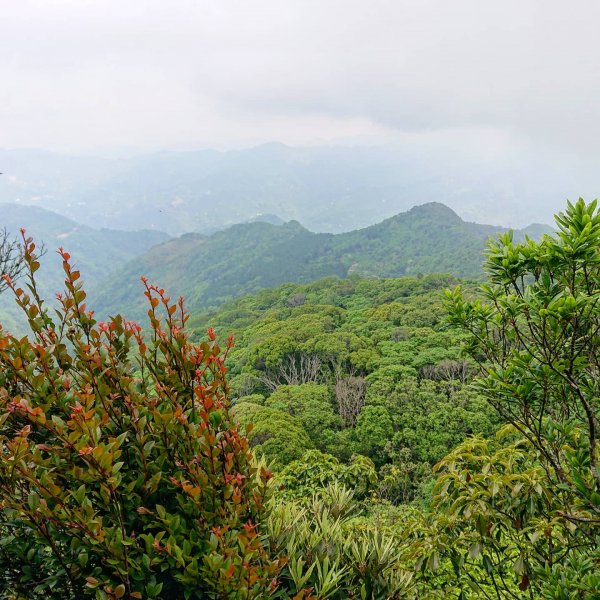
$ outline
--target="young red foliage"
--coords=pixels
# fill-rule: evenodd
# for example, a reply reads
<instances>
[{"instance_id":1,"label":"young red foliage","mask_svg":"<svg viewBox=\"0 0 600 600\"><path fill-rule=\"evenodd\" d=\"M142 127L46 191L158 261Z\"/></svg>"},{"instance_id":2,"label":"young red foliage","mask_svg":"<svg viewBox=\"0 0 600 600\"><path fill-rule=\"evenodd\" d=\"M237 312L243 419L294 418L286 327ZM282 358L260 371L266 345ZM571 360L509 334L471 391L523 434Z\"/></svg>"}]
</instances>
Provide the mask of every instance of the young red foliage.
<instances>
[{"instance_id":1,"label":"young red foliage","mask_svg":"<svg viewBox=\"0 0 600 600\"><path fill-rule=\"evenodd\" d=\"M269 558L261 529L268 476L255 470L247 438L239 432L230 415L224 362L233 340L222 351L212 330L200 345L191 344L184 328L188 317L181 299L173 305L163 289L142 280L150 306L148 332L119 316L98 323L85 305L85 291L68 253L60 249L65 275L65 292L58 297L57 318L52 319L37 290L34 273L38 266L34 243L22 233L29 274L27 292L7 280L28 319L32 335L21 339L0 328L0 570L2 592L16 597L43 598L95 597L100 598L265 598L275 592L281 562Z\"/></svg>"}]
</instances>

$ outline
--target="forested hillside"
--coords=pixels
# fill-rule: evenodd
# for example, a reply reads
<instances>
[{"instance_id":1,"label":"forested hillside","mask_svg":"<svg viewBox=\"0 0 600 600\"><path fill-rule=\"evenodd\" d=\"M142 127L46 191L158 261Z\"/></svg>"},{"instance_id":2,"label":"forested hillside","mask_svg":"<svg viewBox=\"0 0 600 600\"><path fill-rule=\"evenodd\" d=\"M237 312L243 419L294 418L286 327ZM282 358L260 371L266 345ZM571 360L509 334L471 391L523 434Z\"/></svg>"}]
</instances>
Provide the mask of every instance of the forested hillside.
<instances>
[{"instance_id":1,"label":"forested hillside","mask_svg":"<svg viewBox=\"0 0 600 600\"><path fill-rule=\"evenodd\" d=\"M64 276L61 266L62 262L56 253L58 247L64 247L76 258L76 262L87 282L91 285L100 281L127 261L145 252L153 246L167 240L169 236L159 231L123 231L107 229L96 229L76 223L72 220L42 208L9 203L2 203L0 207L0 230L5 229L16 237L20 237L19 229L24 228L29 236L33 236L38 244L44 244L47 252L38 275L38 283L42 294L51 298L63 287ZM0 320L5 323L12 322L18 315L13 302L7 295L0 295Z\"/></svg>"},{"instance_id":2,"label":"forested hillside","mask_svg":"<svg viewBox=\"0 0 600 600\"><path fill-rule=\"evenodd\" d=\"M0 0L0 600L600 600L600 74L598 42L600 2L501 2L395 1Z\"/></svg>"},{"instance_id":3,"label":"forested hillside","mask_svg":"<svg viewBox=\"0 0 600 600\"><path fill-rule=\"evenodd\" d=\"M231 301L212 311L188 313L183 300L172 301L167 290L143 280L149 322L145 328L119 315L97 321L69 253L60 252L66 287L53 312L36 295L37 249L29 239L24 251L28 288L5 281L29 321L30 336L13 335L0 326L0 590L15 598L62 600L66 597L144 598L328 600L509 599L597 600L600 587L599 355L600 217L597 204L580 201L556 217L557 234L518 244L508 232L489 242L485 260L486 284L463 282L450 275L423 275L378 279L356 275L281 286Z\"/></svg>"},{"instance_id":4,"label":"forested hillside","mask_svg":"<svg viewBox=\"0 0 600 600\"><path fill-rule=\"evenodd\" d=\"M236 414L243 422L255 424L249 438L256 451L281 468L303 457L308 450L319 450L346 464L355 453L370 459L383 475L379 486L372 484L379 497L402 503L427 496L426 483L432 480L431 467L470 434L492 434L500 421L481 397L469 386L475 367L461 356L462 336L446 324L443 305L444 289L458 284L452 277L430 276L380 280L354 277L345 280L325 279L306 285L286 285L225 305L215 312L193 317L191 324L201 336L209 325L214 326L222 339L233 333L237 343L228 360ZM305 470L293 463L288 473Z\"/></svg>"},{"instance_id":5,"label":"forested hillside","mask_svg":"<svg viewBox=\"0 0 600 600\"><path fill-rule=\"evenodd\" d=\"M140 319L145 313L139 293L141 275L160 283L175 295L184 295L194 311L219 304L231 298L288 282L305 283L320 277L333 276L343 277L355 273L370 277L396 277L407 274L443 272L463 277L481 278L482 274L483 249L488 238L500 232L502 228L465 222L446 206L438 203L428 203L367 228L338 235L312 233L295 221L280 225L257 223L237 225L209 236L188 234L158 246L128 264L105 281L94 295L101 312L106 315L120 307ZM535 237L551 229L539 226L516 232L515 237L521 240L528 231Z\"/></svg>"}]
</instances>

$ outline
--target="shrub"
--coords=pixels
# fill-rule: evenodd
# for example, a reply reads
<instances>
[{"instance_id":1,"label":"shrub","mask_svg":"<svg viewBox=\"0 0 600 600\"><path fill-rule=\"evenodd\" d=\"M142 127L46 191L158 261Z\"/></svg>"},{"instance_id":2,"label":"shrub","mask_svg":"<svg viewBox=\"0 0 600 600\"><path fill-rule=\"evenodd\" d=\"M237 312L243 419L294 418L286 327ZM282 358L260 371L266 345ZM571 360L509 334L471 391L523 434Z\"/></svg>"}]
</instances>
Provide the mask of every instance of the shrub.
<instances>
[{"instance_id":1,"label":"shrub","mask_svg":"<svg viewBox=\"0 0 600 600\"><path fill-rule=\"evenodd\" d=\"M309 450L303 454L301 458L290 463L275 477L274 484L280 488L278 497L305 500L311 497L321 489L333 484L338 484L346 487L351 490L356 499L364 499L377 482L377 475L374 464L369 458L359 455L353 455L348 464L341 463L334 456L315 450Z\"/></svg>"},{"instance_id":2,"label":"shrub","mask_svg":"<svg viewBox=\"0 0 600 600\"><path fill-rule=\"evenodd\" d=\"M150 328L147 334L136 324L117 316L99 323L87 309L79 272L71 266L69 254L61 250L67 286L53 320L37 291L34 274L39 267L33 242L23 236L28 275L27 292L6 279L29 321L31 336L19 339L0 328L0 596L18 598L229 598L265 598L275 591L279 563L267 557L260 525L269 471L254 468L247 438L236 427L230 415L224 361L232 341L222 350L210 329L207 341L192 346L184 330L187 317L182 300L173 304L163 290L144 282Z\"/></svg>"},{"instance_id":3,"label":"shrub","mask_svg":"<svg viewBox=\"0 0 600 600\"><path fill-rule=\"evenodd\" d=\"M308 588L314 591L310 598L320 599L341 600L350 598L399 600L419 597L413 574L403 561L408 545L404 539L398 538L363 523L353 516L360 510L352 491L338 483L332 483L322 489L306 502L283 502L275 506L268 520L269 537L273 545L288 555L289 559L282 573L282 584L294 598L304 599L303 590Z\"/></svg>"}]
</instances>

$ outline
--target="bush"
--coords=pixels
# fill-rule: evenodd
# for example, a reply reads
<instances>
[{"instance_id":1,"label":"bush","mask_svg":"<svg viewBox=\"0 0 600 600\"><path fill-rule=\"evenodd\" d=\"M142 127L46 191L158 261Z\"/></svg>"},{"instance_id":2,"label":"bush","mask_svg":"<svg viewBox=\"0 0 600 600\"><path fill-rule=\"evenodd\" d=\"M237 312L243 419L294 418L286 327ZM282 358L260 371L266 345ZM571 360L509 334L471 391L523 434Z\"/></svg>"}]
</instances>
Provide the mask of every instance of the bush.
<instances>
[{"instance_id":1,"label":"bush","mask_svg":"<svg viewBox=\"0 0 600 600\"><path fill-rule=\"evenodd\" d=\"M274 507L268 521L269 536L273 544L288 555L289 559L282 573L282 584L294 598L305 599L303 589L313 589L312 599L344 600L349 598L407 600L419 597L413 574L403 560L408 545L404 540L365 524L354 516L360 509L354 498L353 492L339 483L332 483L321 490L305 503L294 502L280 503Z\"/></svg>"},{"instance_id":2,"label":"bush","mask_svg":"<svg viewBox=\"0 0 600 600\"><path fill-rule=\"evenodd\" d=\"M307 450L313 448L313 444L299 419L283 411L250 402L245 402L235 405L234 414L236 420L241 426L253 424L249 436L252 449L257 456L262 457L275 468L280 468L297 459Z\"/></svg>"},{"instance_id":3,"label":"bush","mask_svg":"<svg viewBox=\"0 0 600 600\"><path fill-rule=\"evenodd\" d=\"M510 232L489 243L485 266L489 283L481 287L480 298L473 299L459 290L447 293L450 320L467 334L466 348L482 372L476 384L481 393L522 438L518 446L507 446L494 454L484 441L469 439L441 463L440 495L452 517L459 512L472 533L484 538L484 550L493 558L500 548L503 557L508 556L507 543L517 548L513 570L519 577L520 590L531 590L531 596L556 599L597 598L600 584L600 420L599 339L600 323L600 212L597 201L587 204L581 199L556 217L557 232L537 242L514 243ZM506 560L499 563L487 558L484 571L492 578L502 574ZM521 463L529 464L526 472L519 468Z\"/></svg>"},{"instance_id":4,"label":"bush","mask_svg":"<svg viewBox=\"0 0 600 600\"><path fill-rule=\"evenodd\" d=\"M369 458L359 455L353 455L348 464L341 463L334 456L315 450L311 450L304 453L301 458L290 463L275 477L274 482L279 488L278 498L305 499L310 498L320 490L332 484L339 484L351 490L356 499L365 499L377 482L377 475L374 464Z\"/></svg>"},{"instance_id":5,"label":"bush","mask_svg":"<svg viewBox=\"0 0 600 600\"><path fill-rule=\"evenodd\" d=\"M57 318L53 321L37 292L34 275L39 265L32 240L24 238L25 258L29 272L27 292L7 280L29 321L31 336L20 339L0 329L0 596L16 598L224 598L265 598L275 591L279 563L268 558L263 542L261 520L269 471L255 472L247 438L236 427L230 415L224 360L232 343L221 349L212 330L200 345L191 345L185 332L187 317L181 299L174 305L162 290L144 282L151 328L146 336L136 324L117 316L106 323L97 322L85 306L85 293L66 252L61 251L66 279L66 294L58 296Z\"/></svg>"}]
</instances>

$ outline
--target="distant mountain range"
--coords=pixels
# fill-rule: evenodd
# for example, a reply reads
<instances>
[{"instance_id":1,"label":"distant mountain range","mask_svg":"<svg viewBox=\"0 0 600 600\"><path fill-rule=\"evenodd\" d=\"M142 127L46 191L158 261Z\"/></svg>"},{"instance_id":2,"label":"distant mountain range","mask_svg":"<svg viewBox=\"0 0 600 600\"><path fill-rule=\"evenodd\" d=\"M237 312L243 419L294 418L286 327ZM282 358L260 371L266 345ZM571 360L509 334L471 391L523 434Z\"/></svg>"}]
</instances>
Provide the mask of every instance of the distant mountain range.
<instances>
[{"instance_id":1,"label":"distant mountain range","mask_svg":"<svg viewBox=\"0 0 600 600\"><path fill-rule=\"evenodd\" d=\"M534 221L550 221L553 213L561 208L567 195L586 193L584 189L571 189L573 182L556 165L530 164L524 159L513 157L510 162L469 159L440 150L438 155L418 148L398 145L343 147L292 147L274 143L250 149L222 152L212 150L158 153L126 159L110 159L81 156L73 157L33 150L0 150L0 202L19 202L49 209L88 226L123 230L154 229L177 235L187 232L210 231L249 220L261 214L274 214L286 221L297 220L312 231L339 233L374 224L419 204L440 199L467 220L521 226Z\"/></svg>"},{"instance_id":2,"label":"distant mountain range","mask_svg":"<svg viewBox=\"0 0 600 600\"><path fill-rule=\"evenodd\" d=\"M199 234L187 234L155 246L110 275L93 293L95 304L101 314L120 312L136 318L144 317L146 306L139 279L142 275L165 288L174 296L183 295L192 311L217 305L232 298L286 282L304 283L326 276L345 277L353 273L369 277L396 277L407 274L446 273L461 277L477 278L482 276L483 250L488 239L502 231L500 227L465 222L449 208L439 203L428 203L366 228L337 235L311 232L295 220L279 225L261 222L236 225L208 236ZM523 239L526 234L534 238L552 230L544 225L533 225L515 232L516 239Z\"/></svg>"}]
</instances>

